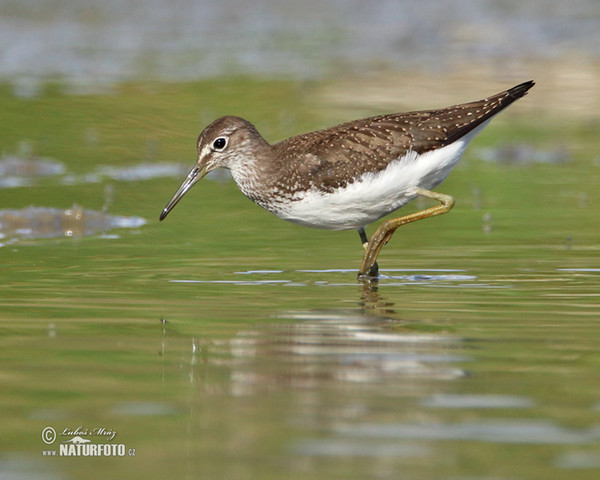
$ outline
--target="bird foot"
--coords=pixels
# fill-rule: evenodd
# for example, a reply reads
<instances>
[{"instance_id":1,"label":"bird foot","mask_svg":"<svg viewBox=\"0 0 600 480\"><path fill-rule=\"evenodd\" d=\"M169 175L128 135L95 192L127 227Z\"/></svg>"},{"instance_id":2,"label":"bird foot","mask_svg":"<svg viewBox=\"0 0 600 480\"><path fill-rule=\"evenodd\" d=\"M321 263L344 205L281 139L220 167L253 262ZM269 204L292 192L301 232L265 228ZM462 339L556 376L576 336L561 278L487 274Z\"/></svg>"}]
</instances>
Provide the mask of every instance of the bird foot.
<instances>
[{"instance_id":1,"label":"bird foot","mask_svg":"<svg viewBox=\"0 0 600 480\"><path fill-rule=\"evenodd\" d=\"M375 262L368 270L365 274L360 272L357 274L357 278L360 279L364 279L373 280L378 278L379 276L379 268L377 263Z\"/></svg>"}]
</instances>

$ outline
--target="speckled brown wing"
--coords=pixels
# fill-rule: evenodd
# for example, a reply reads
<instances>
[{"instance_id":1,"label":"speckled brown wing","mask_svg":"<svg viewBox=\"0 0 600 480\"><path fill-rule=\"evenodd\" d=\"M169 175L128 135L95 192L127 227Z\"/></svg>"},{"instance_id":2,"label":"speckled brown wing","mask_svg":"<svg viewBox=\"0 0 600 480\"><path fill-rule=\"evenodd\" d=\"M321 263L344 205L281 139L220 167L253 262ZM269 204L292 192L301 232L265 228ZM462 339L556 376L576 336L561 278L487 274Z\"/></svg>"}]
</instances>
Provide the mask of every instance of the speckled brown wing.
<instances>
[{"instance_id":1,"label":"speckled brown wing","mask_svg":"<svg viewBox=\"0 0 600 480\"><path fill-rule=\"evenodd\" d=\"M521 97L533 86L533 82L527 82L495 95L481 100L440 109L383 115L349 122L331 128L293 137L275 146L281 148L280 165L287 165L304 178L327 192L351 183L365 173L378 171L386 167L388 163L402 157L410 150L420 154L446 146L461 138Z\"/></svg>"}]
</instances>

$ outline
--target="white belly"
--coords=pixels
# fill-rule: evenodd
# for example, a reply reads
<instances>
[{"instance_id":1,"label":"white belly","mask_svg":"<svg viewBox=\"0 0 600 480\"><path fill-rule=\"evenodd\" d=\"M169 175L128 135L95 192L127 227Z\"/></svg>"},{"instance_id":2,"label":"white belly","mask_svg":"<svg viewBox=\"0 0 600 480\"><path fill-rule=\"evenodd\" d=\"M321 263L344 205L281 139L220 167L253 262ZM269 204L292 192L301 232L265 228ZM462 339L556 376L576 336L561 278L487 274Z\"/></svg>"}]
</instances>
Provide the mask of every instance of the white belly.
<instances>
[{"instance_id":1,"label":"white belly","mask_svg":"<svg viewBox=\"0 0 600 480\"><path fill-rule=\"evenodd\" d=\"M433 189L443 181L460 159L470 141L487 123L485 123L459 140L442 148L420 155L411 151L404 157L390 163L386 169L377 173L369 173L346 187L338 189L332 193L323 193L315 189L308 191L299 201L293 201L276 213L281 218L297 224L318 228L334 230L355 229L363 227L403 206L415 197L414 188Z\"/></svg>"}]
</instances>

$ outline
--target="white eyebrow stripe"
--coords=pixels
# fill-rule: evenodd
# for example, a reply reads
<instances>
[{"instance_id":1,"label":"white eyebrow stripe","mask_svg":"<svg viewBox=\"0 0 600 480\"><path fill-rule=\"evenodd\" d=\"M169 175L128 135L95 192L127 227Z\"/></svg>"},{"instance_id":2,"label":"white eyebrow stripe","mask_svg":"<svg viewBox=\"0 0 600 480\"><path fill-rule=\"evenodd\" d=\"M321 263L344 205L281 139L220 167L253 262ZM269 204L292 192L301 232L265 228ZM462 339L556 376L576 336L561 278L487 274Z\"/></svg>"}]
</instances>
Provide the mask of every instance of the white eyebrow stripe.
<instances>
[{"instance_id":1,"label":"white eyebrow stripe","mask_svg":"<svg viewBox=\"0 0 600 480\"><path fill-rule=\"evenodd\" d=\"M207 144L202 149L200 153L200 158L202 158L206 156L212 151L211 146Z\"/></svg>"}]
</instances>

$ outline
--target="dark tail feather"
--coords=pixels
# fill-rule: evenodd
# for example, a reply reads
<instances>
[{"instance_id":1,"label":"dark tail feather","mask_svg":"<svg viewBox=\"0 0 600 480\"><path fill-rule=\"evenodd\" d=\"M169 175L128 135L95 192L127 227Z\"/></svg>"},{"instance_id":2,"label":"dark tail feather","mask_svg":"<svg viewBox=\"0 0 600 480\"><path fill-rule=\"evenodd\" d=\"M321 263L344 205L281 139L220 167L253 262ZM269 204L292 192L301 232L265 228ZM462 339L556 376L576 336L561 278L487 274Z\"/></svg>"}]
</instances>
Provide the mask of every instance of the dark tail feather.
<instances>
[{"instance_id":1,"label":"dark tail feather","mask_svg":"<svg viewBox=\"0 0 600 480\"><path fill-rule=\"evenodd\" d=\"M511 88L505 91L481 100L461 105L455 107L465 112L470 112L474 120L462 124L457 124L452 130L448 132L446 143L450 143L464 136L503 110L517 100L525 95L529 89L535 85L534 81L528 81Z\"/></svg>"},{"instance_id":2,"label":"dark tail feather","mask_svg":"<svg viewBox=\"0 0 600 480\"><path fill-rule=\"evenodd\" d=\"M532 80L525 82L507 90L507 92L512 99L513 100L509 103L522 97L526 94L528 90L532 88L536 83Z\"/></svg>"}]
</instances>

